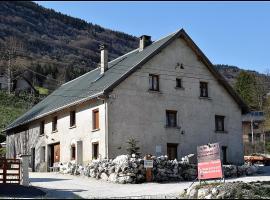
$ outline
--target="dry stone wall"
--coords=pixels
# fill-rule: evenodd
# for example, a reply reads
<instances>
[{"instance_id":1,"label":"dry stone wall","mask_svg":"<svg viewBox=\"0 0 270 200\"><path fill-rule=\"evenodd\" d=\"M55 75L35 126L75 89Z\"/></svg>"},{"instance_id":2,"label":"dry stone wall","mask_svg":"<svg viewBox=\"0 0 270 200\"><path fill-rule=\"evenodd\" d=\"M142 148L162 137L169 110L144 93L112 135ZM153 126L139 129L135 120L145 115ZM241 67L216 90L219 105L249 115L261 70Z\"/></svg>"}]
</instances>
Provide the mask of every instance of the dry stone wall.
<instances>
[{"instance_id":1,"label":"dry stone wall","mask_svg":"<svg viewBox=\"0 0 270 200\"><path fill-rule=\"evenodd\" d=\"M127 155L123 155L116 157L113 161L112 159L108 160L97 160L90 163L87 166L83 167L73 162L66 163L61 165L60 169L60 173L68 174L85 176L89 177L122 184L131 183L142 183L146 181L146 170L144 167L144 160L141 158L134 158ZM184 181L194 181L197 177L197 165L191 164L187 162L183 161L172 160L168 160L167 156L162 156L158 157L152 157L153 160L152 179L153 182L161 182ZM225 177L234 177L247 175L251 175L257 172L257 168L250 166L240 166L228 165L223 167Z\"/></svg>"}]
</instances>

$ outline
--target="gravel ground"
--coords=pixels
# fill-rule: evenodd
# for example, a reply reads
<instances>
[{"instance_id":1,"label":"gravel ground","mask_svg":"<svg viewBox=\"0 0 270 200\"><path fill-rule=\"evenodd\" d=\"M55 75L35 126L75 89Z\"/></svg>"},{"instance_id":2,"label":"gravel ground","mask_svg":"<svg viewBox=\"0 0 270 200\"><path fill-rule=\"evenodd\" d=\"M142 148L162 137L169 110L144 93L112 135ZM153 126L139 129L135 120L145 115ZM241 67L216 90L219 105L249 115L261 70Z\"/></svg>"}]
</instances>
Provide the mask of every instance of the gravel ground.
<instances>
[{"instance_id":1,"label":"gravel ground","mask_svg":"<svg viewBox=\"0 0 270 200\"><path fill-rule=\"evenodd\" d=\"M30 173L30 177L31 185L39 187L43 189L47 194L46 198L115 198L174 198L184 190L190 186L192 182L163 183L154 183L132 184L116 184L90 178L84 177L80 177L69 175L64 175L56 173ZM262 167L260 171L263 173L256 176L236 178L234 179L226 180L226 182L239 181L247 182L258 181L270 181L270 167ZM198 185L198 182L194 183Z\"/></svg>"}]
</instances>

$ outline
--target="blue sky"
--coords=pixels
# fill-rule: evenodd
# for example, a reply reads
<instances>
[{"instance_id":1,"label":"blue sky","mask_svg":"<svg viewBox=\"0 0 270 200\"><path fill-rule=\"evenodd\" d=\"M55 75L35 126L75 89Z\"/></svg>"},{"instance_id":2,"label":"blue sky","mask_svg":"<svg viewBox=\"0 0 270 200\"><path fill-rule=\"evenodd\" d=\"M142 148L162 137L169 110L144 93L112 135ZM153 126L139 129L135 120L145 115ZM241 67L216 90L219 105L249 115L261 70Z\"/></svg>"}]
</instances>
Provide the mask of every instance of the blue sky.
<instances>
[{"instance_id":1,"label":"blue sky","mask_svg":"<svg viewBox=\"0 0 270 200\"><path fill-rule=\"evenodd\" d=\"M214 64L225 64L234 65L246 69L255 70L263 73L270 68L270 2L167 2L97 2L62 2L45 1L36 3L74 17L80 18L92 23L100 25L107 28L124 32L135 36L139 36L144 34L151 35L154 41L173 32L183 27L194 41Z\"/></svg>"}]
</instances>

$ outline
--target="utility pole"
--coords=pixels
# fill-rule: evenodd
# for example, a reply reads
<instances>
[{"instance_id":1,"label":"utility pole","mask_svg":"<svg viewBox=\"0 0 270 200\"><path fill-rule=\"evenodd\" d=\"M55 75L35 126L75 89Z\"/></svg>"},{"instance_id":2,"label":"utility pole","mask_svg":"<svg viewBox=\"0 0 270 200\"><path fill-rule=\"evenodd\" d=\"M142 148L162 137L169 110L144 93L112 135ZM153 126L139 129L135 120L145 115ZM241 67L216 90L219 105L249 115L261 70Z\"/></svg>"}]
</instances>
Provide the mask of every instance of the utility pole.
<instances>
[{"instance_id":1,"label":"utility pole","mask_svg":"<svg viewBox=\"0 0 270 200\"><path fill-rule=\"evenodd\" d=\"M8 63L7 76L7 80L8 84L7 82L8 86L8 94L11 94L11 53L9 50L8 55Z\"/></svg>"},{"instance_id":2,"label":"utility pole","mask_svg":"<svg viewBox=\"0 0 270 200\"><path fill-rule=\"evenodd\" d=\"M252 146L254 143L254 136L253 123L253 118L251 118L251 127L252 141Z\"/></svg>"}]
</instances>

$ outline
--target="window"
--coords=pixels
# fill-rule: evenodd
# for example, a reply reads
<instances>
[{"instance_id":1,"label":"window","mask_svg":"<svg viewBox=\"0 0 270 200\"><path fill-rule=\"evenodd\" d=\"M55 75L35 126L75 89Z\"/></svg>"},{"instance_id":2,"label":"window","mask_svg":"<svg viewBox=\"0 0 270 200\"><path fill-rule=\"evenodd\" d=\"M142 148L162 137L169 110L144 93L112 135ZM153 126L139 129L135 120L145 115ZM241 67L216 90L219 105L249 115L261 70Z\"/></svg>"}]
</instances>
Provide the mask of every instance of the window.
<instances>
[{"instance_id":1,"label":"window","mask_svg":"<svg viewBox=\"0 0 270 200\"><path fill-rule=\"evenodd\" d=\"M216 131L224 131L224 118L226 117L217 115L215 117L215 127Z\"/></svg>"},{"instance_id":2,"label":"window","mask_svg":"<svg viewBox=\"0 0 270 200\"><path fill-rule=\"evenodd\" d=\"M166 126L169 127L176 127L177 125L177 111L171 111L167 110L166 113Z\"/></svg>"},{"instance_id":3,"label":"window","mask_svg":"<svg viewBox=\"0 0 270 200\"><path fill-rule=\"evenodd\" d=\"M56 115L53 119L52 124L52 131L57 131L57 117Z\"/></svg>"},{"instance_id":4,"label":"window","mask_svg":"<svg viewBox=\"0 0 270 200\"><path fill-rule=\"evenodd\" d=\"M44 135L45 131L45 121L41 121L40 126L40 135Z\"/></svg>"},{"instance_id":5,"label":"window","mask_svg":"<svg viewBox=\"0 0 270 200\"><path fill-rule=\"evenodd\" d=\"M200 97L208 97L208 83L206 82L200 82Z\"/></svg>"},{"instance_id":6,"label":"window","mask_svg":"<svg viewBox=\"0 0 270 200\"><path fill-rule=\"evenodd\" d=\"M45 146L42 146L40 150L40 160L41 162L45 162Z\"/></svg>"},{"instance_id":7,"label":"window","mask_svg":"<svg viewBox=\"0 0 270 200\"><path fill-rule=\"evenodd\" d=\"M72 145L71 148L71 160L75 160L76 158L76 149L75 145Z\"/></svg>"},{"instance_id":8,"label":"window","mask_svg":"<svg viewBox=\"0 0 270 200\"><path fill-rule=\"evenodd\" d=\"M182 88L182 80L180 78L176 78L176 87L178 88Z\"/></svg>"},{"instance_id":9,"label":"window","mask_svg":"<svg viewBox=\"0 0 270 200\"><path fill-rule=\"evenodd\" d=\"M222 146L222 160L223 164L227 164L227 146Z\"/></svg>"},{"instance_id":10,"label":"window","mask_svg":"<svg viewBox=\"0 0 270 200\"><path fill-rule=\"evenodd\" d=\"M93 156L92 155L93 159L97 159L99 154L99 144L98 143L94 143L92 144Z\"/></svg>"},{"instance_id":11,"label":"window","mask_svg":"<svg viewBox=\"0 0 270 200\"><path fill-rule=\"evenodd\" d=\"M258 141L259 142L261 138L261 134L260 133L256 133L258 134L255 134L255 141Z\"/></svg>"},{"instance_id":12,"label":"window","mask_svg":"<svg viewBox=\"0 0 270 200\"><path fill-rule=\"evenodd\" d=\"M76 125L76 112L75 111L71 111L70 114L70 127L72 127Z\"/></svg>"},{"instance_id":13,"label":"window","mask_svg":"<svg viewBox=\"0 0 270 200\"><path fill-rule=\"evenodd\" d=\"M177 159L177 148L178 144L175 144L167 143L167 155L169 160L172 160Z\"/></svg>"},{"instance_id":14,"label":"window","mask_svg":"<svg viewBox=\"0 0 270 200\"><path fill-rule=\"evenodd\" d=\"M159 76L157 75L150 74L149 77L149 90L155 91L159 91Z\"/></svg>"},{"instance_id":15,"label":"window","mask_svg":"<svg viewBox=\"0 0 270 200\"><path fill-rule=\"evenodd\" d=\"M252 134L250 134L252 133L248 134L248 138L249 142L252 142Z\"/></svg>"},{"instance_id":16,"label":"window","mask_svg":"<svg viewBox=\"0 0 270 200\"><path fill-rule=\"evenodd\" d=\"M253 122L253 128L255 129L259 129L259 123L257 122Z\"/></svg>"},{"instance_id":17,"label":"window","mask_svg":"<svg viewBox=\"0 0 270 200\"><path fill-rule=\"evenodd\" d=\"M93 116L92 114L93 118L93 130L99 129L99 110L97 109L98 110L93 110Z\"/></svg>"}]
</instances>

